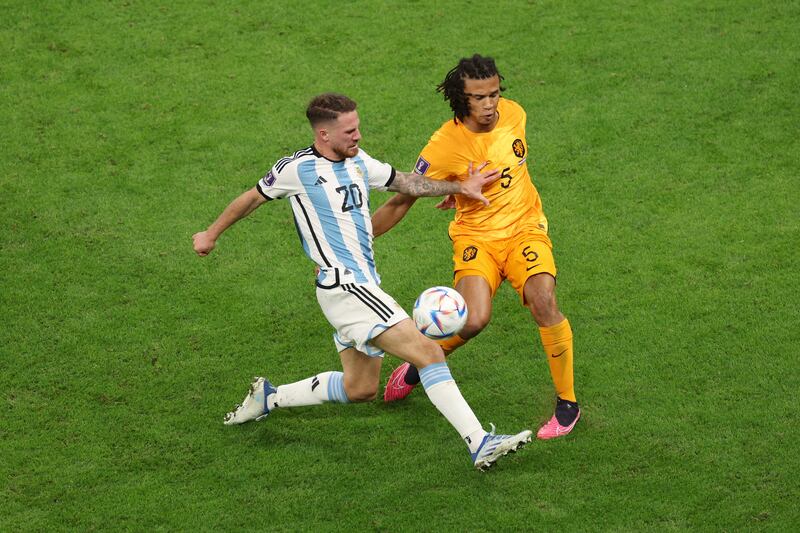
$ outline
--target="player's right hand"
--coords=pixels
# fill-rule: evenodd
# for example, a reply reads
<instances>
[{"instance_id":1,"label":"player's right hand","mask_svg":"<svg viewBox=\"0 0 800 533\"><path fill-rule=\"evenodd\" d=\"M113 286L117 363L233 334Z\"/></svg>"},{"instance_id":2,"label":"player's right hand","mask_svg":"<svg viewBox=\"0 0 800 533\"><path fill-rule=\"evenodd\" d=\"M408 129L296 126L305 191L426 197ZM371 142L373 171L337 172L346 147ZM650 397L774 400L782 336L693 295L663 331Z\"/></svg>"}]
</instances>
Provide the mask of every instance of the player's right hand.
<instances>
[{"instance_id":1,"label":"player's right hand","mask_svg":"<svg viewBox=\"0 0 800 533\"><path fill-rule=\"evenodd\" d=\"M193 235L193 247L198 256L206 256L215 248L215 240L209 236L207 231L201 231Z\"/></svg>"}]
</instances>

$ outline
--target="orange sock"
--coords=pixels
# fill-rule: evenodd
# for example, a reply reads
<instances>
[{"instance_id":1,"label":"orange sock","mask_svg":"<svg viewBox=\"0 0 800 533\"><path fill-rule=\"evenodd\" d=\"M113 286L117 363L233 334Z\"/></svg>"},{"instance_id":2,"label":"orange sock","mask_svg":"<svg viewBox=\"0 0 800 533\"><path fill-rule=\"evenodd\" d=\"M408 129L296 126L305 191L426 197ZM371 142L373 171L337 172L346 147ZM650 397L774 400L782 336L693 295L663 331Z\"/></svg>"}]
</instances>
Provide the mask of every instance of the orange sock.
<instances>
[{"instance_id":1,"label":"orange sock","mask_svg":"<svg viewBox=\"0 0 800 533\"><path fill-rule=\"evenodd\" d=\"M555 388L559 397L572 402L577 402L574 390L573 369L573 334L569 323L567 319L556 325L539 328L541 339L548 361Z\"/></svg>"},{"instance_id":2,"label":"orange sock","mask_svg":"<svg viewBox=\"0 0 800 533\"><path fill-rule=\"evenodd\" d=\"M449 338L436 341L442 348L446 355L448 355L461 346L463 346L468 341L464 339L457 334Z\"/></svg>"}]
</instances>

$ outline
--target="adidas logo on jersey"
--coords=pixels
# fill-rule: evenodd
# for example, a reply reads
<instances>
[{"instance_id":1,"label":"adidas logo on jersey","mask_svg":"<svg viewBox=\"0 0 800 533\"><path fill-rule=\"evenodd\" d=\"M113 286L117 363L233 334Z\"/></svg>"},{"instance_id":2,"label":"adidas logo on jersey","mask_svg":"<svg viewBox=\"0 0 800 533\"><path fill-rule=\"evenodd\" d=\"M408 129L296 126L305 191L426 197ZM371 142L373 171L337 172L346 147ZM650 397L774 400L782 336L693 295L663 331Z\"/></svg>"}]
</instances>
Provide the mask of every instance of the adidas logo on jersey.
<instances>
[{"instance_id":1,"label":"adidas logo on jersey","mask_svg":"<svg viewBox=\"0 0 800 533\"><path fill-rule=\"evenodd\" d=\"M318 176L318 178L316 182L315 181L315 185L320 185L324 183L327 183L327 181L324 177L320 176Z\"/></svg>"}]
</instances>

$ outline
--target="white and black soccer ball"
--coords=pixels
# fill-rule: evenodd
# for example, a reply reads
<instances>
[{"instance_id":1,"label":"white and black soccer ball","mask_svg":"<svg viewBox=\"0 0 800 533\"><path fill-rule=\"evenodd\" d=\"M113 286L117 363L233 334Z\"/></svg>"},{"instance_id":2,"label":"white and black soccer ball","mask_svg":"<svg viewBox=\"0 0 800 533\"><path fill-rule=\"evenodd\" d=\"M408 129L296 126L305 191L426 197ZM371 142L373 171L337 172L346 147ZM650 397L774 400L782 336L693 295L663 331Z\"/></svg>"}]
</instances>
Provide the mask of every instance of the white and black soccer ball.
<instances>
[{"instance_id":1,"label":"white and black soccer ball","mask_svg":"<svg viewBox=\"0 0 800 533\"><path fill-rule=\"evenodd\" d=\"M451 287L437 286L424 290L415 302L413 310L413 318L418 329L426 336L433 339L446 339L458 333L466 323L468 312L466 303L462 295Z\"/></svg>"}]
</instances>

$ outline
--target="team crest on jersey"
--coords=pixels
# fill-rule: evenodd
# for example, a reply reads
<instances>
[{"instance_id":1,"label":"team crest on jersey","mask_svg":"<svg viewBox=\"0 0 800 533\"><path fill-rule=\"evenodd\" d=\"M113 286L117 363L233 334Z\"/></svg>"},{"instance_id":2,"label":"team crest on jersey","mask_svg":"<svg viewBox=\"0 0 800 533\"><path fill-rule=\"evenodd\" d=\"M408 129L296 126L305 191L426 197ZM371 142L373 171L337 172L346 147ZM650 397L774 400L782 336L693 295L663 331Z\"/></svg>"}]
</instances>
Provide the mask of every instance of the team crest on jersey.
<instances>
[{"instance_id":1,"label":"team crest on jersey","mask_svg":"<svg viewBox=\"0 0 800 533\"><path fill-rule=\"evenodd\" d=\"M525 156L525 149L524 142L520 139L515 139L512 144L512 149L514 153L517 157L521 158Z\"/></svg>"},{"instance_id":2,"label":"team crest on jersey","mask_svg":"<svg viewBox=\"0 0 800 533\"><path fill-rule=\"evenodd\" d=\"M430 167L430 163L420 156L417 161L415 167L414 172L420 175L424 175Z\"/></svg>"},{"instance_id":3,"label":"team crest on jersey","mask_svg":"<svg viewBox=\"0 0 800 533\"><path fill-rule=\"evenodd\" d=\"M473 246L469 246L463 250L462 261L466 262L470 261L476 258L478 251L477 247Z\"/></svg>"},{"instance_id":4,"label":"team crest on jersey","mask_svg":"<svg viewBox=\"0 0 800 533\"><path fill-rule=\"evenodd\" d=\"M363 176L363 172L360 167L361 166L356 165L355 167L355 171L358 176L363 179L364 175Z\"/></svg>"},{"instance_id":5,"label":"team crest on jersey","mask_svg":"<svg viewBox=\"0 0 800 533\"><path fill-rule=\"evenodd\" d=\"M266 176L264 178L265 183L267 186L271 186L275 183L276 179L276 177L271 170L270 170Z\"/></svg>"}]
</instances>

